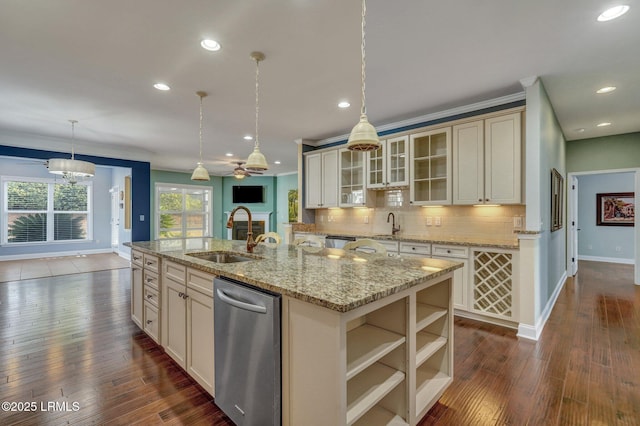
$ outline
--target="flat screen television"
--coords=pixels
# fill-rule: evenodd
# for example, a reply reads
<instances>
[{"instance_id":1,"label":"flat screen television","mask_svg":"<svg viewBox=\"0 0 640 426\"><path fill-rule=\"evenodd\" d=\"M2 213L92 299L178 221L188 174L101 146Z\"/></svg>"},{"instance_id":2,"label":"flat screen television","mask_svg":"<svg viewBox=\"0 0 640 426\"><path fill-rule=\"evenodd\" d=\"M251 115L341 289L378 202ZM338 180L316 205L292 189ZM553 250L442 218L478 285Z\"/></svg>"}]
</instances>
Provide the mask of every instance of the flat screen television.
<instances>
[{"instance_id":1,"label":"flat screen television","mask_svg":"<svg viewBox=\"0 0 640 426\"><path fill-rule=\"evenodd\" d=\"M234 204L253 203L264 203L264 191L263 186L232 186L232 201Z\"/></svg>"}]
</instances>

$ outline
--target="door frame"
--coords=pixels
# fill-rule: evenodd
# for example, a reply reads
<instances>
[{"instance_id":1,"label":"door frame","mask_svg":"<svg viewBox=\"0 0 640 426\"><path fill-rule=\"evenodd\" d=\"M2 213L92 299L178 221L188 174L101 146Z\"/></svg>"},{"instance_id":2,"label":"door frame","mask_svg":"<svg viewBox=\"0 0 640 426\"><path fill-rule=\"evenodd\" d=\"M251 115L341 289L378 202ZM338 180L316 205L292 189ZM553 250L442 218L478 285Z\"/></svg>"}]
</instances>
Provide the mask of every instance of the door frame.
<instances>
[{"instance_id":1,"label":"door frame","mask_svg":"<svg viewBox=\"0 0 640 426\"><path fill-rule=\"evenodd\" d=\"M640 168L626 168L624 169L619 169L601 170L581 172L572 172L567 174L567 179L568 185L570 185L574 178L581 176L588 175L619 173L626 173L630 172L634 173L634 189L635 205L638 206L640 202ZM636 223L634 227L634 283L640 286L640 223ZM568 223L567 232L567 240L566 263L569 274L572 268L571 257L574 241L577 246L579 233ZM575 198L575 206L569 196L568 198L567 209L567 218L570 219L573 215L577 215L577 210L578 195L576 191ZM569 186L567 187L567 191L569 194Z\"/></svg>"}]
</instances>

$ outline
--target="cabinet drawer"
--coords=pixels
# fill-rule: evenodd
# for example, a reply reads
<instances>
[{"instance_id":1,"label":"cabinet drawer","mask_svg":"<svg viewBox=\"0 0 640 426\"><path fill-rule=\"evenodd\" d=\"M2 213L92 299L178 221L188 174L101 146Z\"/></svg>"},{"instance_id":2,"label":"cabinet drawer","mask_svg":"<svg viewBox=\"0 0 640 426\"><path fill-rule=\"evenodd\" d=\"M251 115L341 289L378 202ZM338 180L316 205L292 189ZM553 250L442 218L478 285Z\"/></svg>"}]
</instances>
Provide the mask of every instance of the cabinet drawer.
<instances>
[{"instance_id":1,"label":"cabinet drawer","mask_svg":"<svg viewBox=\"0 0 640 426\"><path fill-rule=\"evenodd\" d=\"M187 287L192 288L202 293L213 297L213 285L214 275L199 270L188 268L187 271Z\"/></svg>"},{"instance_id":2,"label":"cabinet drawer","mask_svg":"<svg viewBox=\"0 0 640 426\"><path fill-rule=\"evenodd\" d=\"M154 305L159 308L160 304L160 295L158 289L156 289L148 285L144 285L144 299L145 301Z\"/></svg>"},{"instance_id":3,"label":"cabinet drawer","mask_svg":"<svg viewBox=\"0 0 640 426\"><path fill-rule=\"evenodd\" d=\"M159 311L157 307L148 302L144 302L144 331L157 343L160 341L158 340L160 327L159 320Z\"/></svg>"},{"instance_id":4,"label":"cabinet drawer","mask_svg":"<svg viewBox=\"0 0 640 426\"><path fill-rule=\"evenodd\" d=\"M143 279L145 286L149 286L157 290L159 290L159 281L158 274L154 272L146 270L145 268L143 275L144 275L144 279Z\"/></svg>"},{"instance_id":5,"label":"cabinet drawer","mask_svg":"<svg viewBox=\"0 0 640 426\"><path fill-rule=\"evenodd\" d=\"M132 249L131 254L131 263L139 266L143 266L143 253Z\"/></svg>"},{"instance_id":6,"label":"cabinet drawer","mask_svg":"<svg viewBox=\"0 0 640 426\"><path fill-rule=\"evenodd\" d=\"M186 266L170 261L165 261L163 265L163 276L167 278L171 278L173 281L184 284L185 282L186 270Z\"/></svg>"},{"instance_id":7,"label":"cabinet drawer","mask_svg":"<svg viewBox=\"0 0 640 426\"><path fill-rule=\"evenodd\" d=\"M468 258L469 254L468 247L453 246L433 245L432 248L432 254L435 256L445 257L462 258Z\"/></svg>"},{"instance_id":8,"label":"cabinet drawer","mask_svg":"<svg viewBox=\"0 0 640 426\"><path fill-rule=\"evenodd\" d=\"M403 253L414 254L425 255L427 256L431 254L431 246L432 245L428 244L401 242L400 245L400 252Z\"/></svg>"},{"instance_id":9,"label":"cabinet drawer","mask_svg":"<svg viewBox=\"0 0 640 426\"><path fill-rule=\"evenodd\" d=\"M390 256L395 256L398 254L399 248L399 244L397 241L379 240L373 240L382 245L387 249L387 254Z\"/></svg>"},{"instance_id":10,"label":"cabinet drawer","mask_svg":"<svg viewBox=\"0 0 640 426\"><path fill-rule=\"evenodd\" d=\"M159 266L160 262L158 257L156 256L145 253L144 256L144 268L157 273L159 272Z\"/></svg>"}]
</instances>

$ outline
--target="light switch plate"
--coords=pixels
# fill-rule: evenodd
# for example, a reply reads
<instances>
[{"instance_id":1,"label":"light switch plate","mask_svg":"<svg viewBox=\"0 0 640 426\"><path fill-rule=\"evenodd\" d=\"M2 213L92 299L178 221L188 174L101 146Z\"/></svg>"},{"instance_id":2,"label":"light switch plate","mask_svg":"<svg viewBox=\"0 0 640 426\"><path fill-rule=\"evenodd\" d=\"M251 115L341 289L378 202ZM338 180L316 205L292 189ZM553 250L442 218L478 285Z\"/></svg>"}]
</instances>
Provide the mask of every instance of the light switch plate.
<instances>
[{"instance_id":1,"label":"light switch plate","mask_svg":"<svg viewBox=\"0 0 640 426\"><path fill-rule=\"evenodd\" d=\"M364 223L367 224L369 223L369 216L364 216Z\"/></svg>"},{"instance_id":2,"label":"light switch plate","mask_svg":"<svg viewBox=\"0 0 640 426\"><path fill-rule=\"evenodd\" d=\"M432 226L432 217L427 217L426 220L426 226Z\"/></svg>"},{"instance_id":3,"label":"light switch plate","mask_svg":"<svg viewBox=\"0 0 640 426\"><path fill-rule=\"evenodd\" d=\"M435 226L441 226L441 217L435 217Z\"/></svg>"},{"instance_id":4,"label":"light switch plate","mask_svg":"<svg viewBox=\"0 0 640 426\"><path fill-rule=\"evenodd\" d=\"M514 216L513 220L513 224L514 228L522 228L522 217L520 216Z\"/></svg>"}]
</instances>

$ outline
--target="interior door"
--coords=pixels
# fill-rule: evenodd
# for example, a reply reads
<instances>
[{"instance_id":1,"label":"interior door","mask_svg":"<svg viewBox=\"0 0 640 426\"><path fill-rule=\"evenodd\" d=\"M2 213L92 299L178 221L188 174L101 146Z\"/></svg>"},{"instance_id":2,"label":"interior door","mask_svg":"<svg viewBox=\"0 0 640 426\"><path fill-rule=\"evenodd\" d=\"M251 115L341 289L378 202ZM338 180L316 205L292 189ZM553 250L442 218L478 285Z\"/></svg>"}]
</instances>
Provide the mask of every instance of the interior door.
<instances>
[{"instance_id":1,"label":"interior door","mask_svg":"<svg viewBox=\"0 0 640 426\"><path fill-rule=\"evenodd\" d=\"M578 237L579 233L578 222L578 179L576 176L572 176L568 190L568 197L570 205L569 208L569 260L569 273L571 276L575 276L578 270Z\"/></svg>"},{"instance_id":2,"label":"interior door","mask_svg":"<svg viewBox=\"0 0 640 426\"><path fill-rule=\"evenodd\" d=\"M110 189L111 197L111 245L115 252L117 251L119 244L119 231L120 211L119 204L120 204L119 195L120 193L118 185Z\"/></svg>"}]
</instances>

